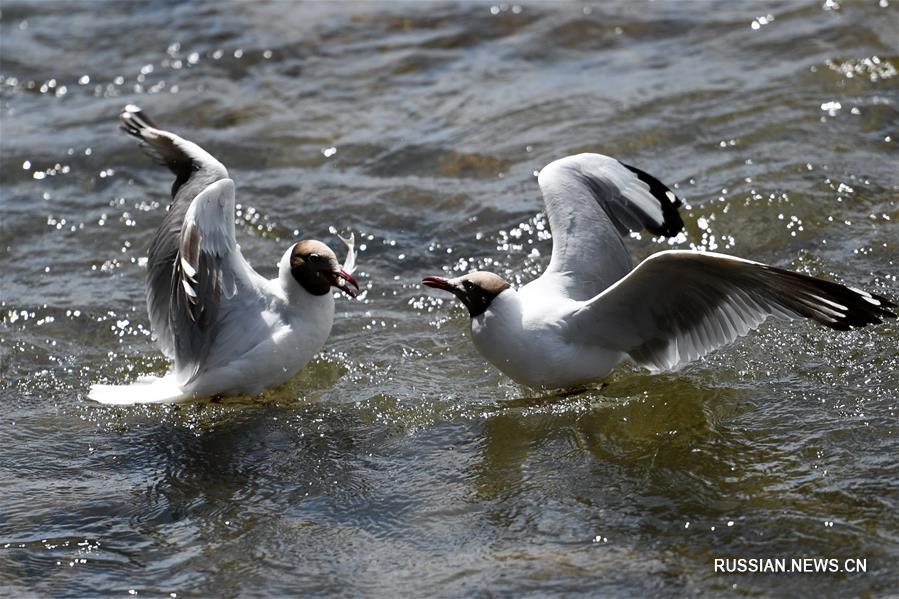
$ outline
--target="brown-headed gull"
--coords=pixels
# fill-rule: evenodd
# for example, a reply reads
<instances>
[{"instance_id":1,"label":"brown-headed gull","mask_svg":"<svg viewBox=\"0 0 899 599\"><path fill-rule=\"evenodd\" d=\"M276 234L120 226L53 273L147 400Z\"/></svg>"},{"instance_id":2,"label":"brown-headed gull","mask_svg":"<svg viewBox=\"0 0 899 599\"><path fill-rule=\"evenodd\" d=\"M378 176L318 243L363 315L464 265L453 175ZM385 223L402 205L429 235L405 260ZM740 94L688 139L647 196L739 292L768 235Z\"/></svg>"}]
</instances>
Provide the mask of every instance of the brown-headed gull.
<instances>
[{"instance_id":1,"label":"brown-headed gull","mask_svg":"<svg viewBox=\"0 0 899 599\"><path fill-rule=\"evenodd\" d=\"M790 319L805 317L837 331L879 323L885 318L895 318L894 303L881 296L787 270L718 253L682 250L660 251L633 268L622 234L645 229L655 235L673 236L684 227L677 209L682 203L664 184L645 172L600 154L579 154L551 162L538 175L553 238L553 249L548 267L540 277L517 290L497 274L480 271L451 279L435 276L424 277L422 284L453 293L469 309L472 340L482 355L513 380L534 388L566 388L597 381L627 357L652 371L675 370L757 328L769 316Z\"/></svg>"},{"instance_id":2,"label":"brown-headed gull","mask_svg":"<svg viewBox=\"0 0 899 599\"><path fill-rule=\"evenodd\" d=\"M146 296L151 325L161 349L173 362L173 369L165 377L143 376L130 385L93 385L88 398L108 404L159 403L218 395L254 394L286 381L302 369L324 344L332 327L335 307L332 286L356 297L349 283L359 289L351 274L356 263L352 239L344 240L349 252L342 268L332 250L319 240L302 240L288 247L278 263L278 277L268 280L257 273L244 258L235 239L235 185L224 166L199 146L172 133L159 129L140 108L129 104L120 116L123 130L141 141L142 145L175 174L171 205L149 248Z\"/></svg>"}]
</instances>

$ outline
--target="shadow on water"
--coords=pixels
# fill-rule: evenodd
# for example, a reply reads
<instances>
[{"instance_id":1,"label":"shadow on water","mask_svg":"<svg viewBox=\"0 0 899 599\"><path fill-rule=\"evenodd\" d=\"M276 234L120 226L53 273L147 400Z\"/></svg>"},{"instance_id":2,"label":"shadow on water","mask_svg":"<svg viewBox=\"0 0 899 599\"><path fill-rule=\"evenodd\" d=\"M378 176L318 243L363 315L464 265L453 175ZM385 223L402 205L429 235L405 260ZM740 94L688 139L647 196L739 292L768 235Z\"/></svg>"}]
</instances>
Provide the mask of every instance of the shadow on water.
<instances>
[{"instance_id":1,"label":"shadow on water","mask_svg":"<svg viewBox=\"0 0 899 599\"><path fill-rule=\"evenodd\" d=\"M529 460L540 459L541 448L551 447L564 452L563 459L594 462L600 468L623 468L625 474L642 483L649 482L663 470L687 470L696 467L696 460L690 457L694 449L723 434L721 419L723 412L738 409L740 396L737 390L699 385L687 379L669 376L663 384L648 385L649 391L641 391L649 376L637 376L604 384L600 387L515 399L501 403L502 410L485 420L481 464L483 488L477 495L501 494L506 485L499 482L510 477L516 480ZM671 489L671 496L696 497L693 493L682 494L683 489ZM720 471L711 472L707 462L704 474L713 480Z\"/></svg>"},{"instance_id":2,"label":"shadow on water","mask_svg":"<svg viewBox=\"0 0 899 599\"><path fill-rule=\"evenodd\" d=\"M147 446L129 449L129 457L118 465L124 470L154 466L155 473L144 489L135 489L135 497L150 510L143 508L133 517L152 526L162 522L175 522L186 517L215 523L237 514L276 513L323 493L346 495L364 492L365 484L355 476L355 465L379 431L368 428L352 411L334 409L314 403L274 404L251 404L235 400L226 404L202 403L175 409L161 423L141 425Z\"/></svg>"},{"instance_id":3,"label":"shadow on water","mask_svg":"<svg viewBox=\"0 0 899 599\"><path fill-rule=\"evenodd\" d=\"M484 521L500 536L509 530L581 548L614 539L616 550L623 551L629 560L647 559L646 549L662 539L673 540L660 573L672 574L684 563L710 562L738 546L745 555L767 557L773 543L784 553L814 550L826 555L838 542L840 555L864 555L879 563L890 560L890 534L854 524L863 509L875 521L888 513L882 496L834 492L801 445L790 439L789 432L764 429L768 408L755 403L760 390L702 381L703 372L680 375L624 375L598 388L503 401L498 412L485 418L476 458L470 467L470 501L485 506ZM886 544L875 549L858 536L874 533ZM615 565L631 570L613 558L602 565L613 577ZM569 518L571 501L581 506L577 517ZM596 571L573 569L571 576L595 575ZM845 522L841 531L830 530L832 519Z\"/></svg>"}]
</instances>

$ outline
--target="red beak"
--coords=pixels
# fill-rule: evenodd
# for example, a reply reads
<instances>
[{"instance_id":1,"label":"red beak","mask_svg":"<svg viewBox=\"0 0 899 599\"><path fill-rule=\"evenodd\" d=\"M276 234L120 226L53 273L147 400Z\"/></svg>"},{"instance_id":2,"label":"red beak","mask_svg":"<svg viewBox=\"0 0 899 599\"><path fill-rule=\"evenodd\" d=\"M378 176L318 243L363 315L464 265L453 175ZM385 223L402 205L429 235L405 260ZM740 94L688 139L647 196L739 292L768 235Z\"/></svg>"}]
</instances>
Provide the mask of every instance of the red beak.
<instances>
[{"instance_id":1,"label":"red beak","mask_svg":"<svg viewBox=\"0 0 899 599\"><path fill-rule=\"evenodd\" d=\"M351 297L355 298L358 294L359 286L355 279L348 273L342 270L330 273L331 276L330 281L332 285L337 287ZM355 292L347 283L351 284L356 288Z\"/></svg>"},{"instance_id":2,"label":"red beak","mask_svg":"<svg viewBox=\"0 0 899 599\"><path fill-rule=\"evenodd\" d=\"M451 292L453 291L453 287L449 280L445 278L437 276L427 276L422 279L422 284L426 286Z\"/></svg>"}]
</instances>

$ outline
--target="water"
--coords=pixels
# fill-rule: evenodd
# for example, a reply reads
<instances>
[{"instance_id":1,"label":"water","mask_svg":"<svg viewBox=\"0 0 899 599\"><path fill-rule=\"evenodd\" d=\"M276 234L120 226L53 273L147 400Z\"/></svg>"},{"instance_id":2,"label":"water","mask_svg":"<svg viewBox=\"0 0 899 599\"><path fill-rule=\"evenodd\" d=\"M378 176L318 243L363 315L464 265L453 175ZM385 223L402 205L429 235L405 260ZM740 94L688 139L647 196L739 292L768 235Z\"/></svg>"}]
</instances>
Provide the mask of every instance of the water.
<instances>
[{"instance_id":1,"label":"water","mask_svg":"<svg viewBox=\"0 0 899 599\"><path fill-rule=\"evenodd\" d=\"M512 383L480 359L467 338L465 311L417 285L422 275L487 267L521 283L541 272L551 247L533 172L558 156L594 150L620 157L675 185L688 203L686 237L671 244L644 236L631 244L638 258L669 246L715 248L898 297L899 8L889 2L508 4L385 4L4 2L2 9L2 170L2 364L0 368L0 585L5 595L82 596L509 595L885 594L899 589L899 468L897 457L897 323L840 335L805 323L775 323L677 374L654 376L625 364L603 386L578 395L538 394ZM204 145L228 166L238 185L238 238L248 259L266 275L293 239L314 236L340 247L328 227L354 230L365 246L360 256L363 301L338 300L337 320L326 350L293 381L261 398L168 407L109 408L85 400L91 382L123 382L167 368L148 335L141 258L163 213L171 178L116 129L116 114L128 101L141 104L158 122ZM724 575L713 570L714 557L866 557L868 573Z\"/></svg>"}]
</instances>

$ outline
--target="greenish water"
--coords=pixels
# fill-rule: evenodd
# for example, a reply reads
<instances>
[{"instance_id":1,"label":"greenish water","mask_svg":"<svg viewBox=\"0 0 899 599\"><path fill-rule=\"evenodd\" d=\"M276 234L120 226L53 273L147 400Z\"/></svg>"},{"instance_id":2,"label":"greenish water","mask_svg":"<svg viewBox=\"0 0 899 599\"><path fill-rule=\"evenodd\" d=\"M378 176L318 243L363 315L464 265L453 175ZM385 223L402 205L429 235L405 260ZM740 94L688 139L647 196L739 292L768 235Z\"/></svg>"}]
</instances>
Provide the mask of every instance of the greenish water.
<instances>
[{"instance_id":1,"label":"greenish water","mask_svg":"<svg viewBox=\"0 0 899 599\"><path fill-rule=\"evenodd\" d=\"M481 359L469 342L465 310L418 286L421 275L486 267L525 283L545 267L551 246L533 173L555 158L585 150L617 156L676 186L687 201L687 239L674 247L704 247L799 270L897 298L899 262L899 3L891 2L458 4L35 2L2 4L0 45L2 323L0 327L0 588L4 595L182 597L312 595L379 596L889 595L899 589L899 443L897 437L899 366L896 322L840 335L805 323L775 323L679 373L656 376L624 364L602 386L574 396L539 394L511 383ZM164 211L170 178L116 129L116 114L127 101L141 104L158 122L203 145L226 164L238 184L238 236L245 255L266 276L294 238L319 237L338 247L328 227L350 228L363 238L359 281L369 289L360 301L338 300L337 319L325 351L292 382L260 398L169 407L109 408L84 398L91 382L122 382L167 369L147 330L141 260ZM714 558L867 558L867 573L716 574ZM645 236L631 244L637 257L669 246Z\"/></svg>"}]
</instances>

